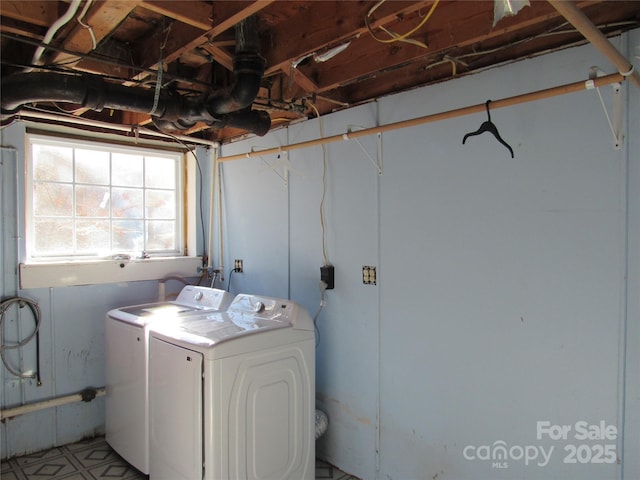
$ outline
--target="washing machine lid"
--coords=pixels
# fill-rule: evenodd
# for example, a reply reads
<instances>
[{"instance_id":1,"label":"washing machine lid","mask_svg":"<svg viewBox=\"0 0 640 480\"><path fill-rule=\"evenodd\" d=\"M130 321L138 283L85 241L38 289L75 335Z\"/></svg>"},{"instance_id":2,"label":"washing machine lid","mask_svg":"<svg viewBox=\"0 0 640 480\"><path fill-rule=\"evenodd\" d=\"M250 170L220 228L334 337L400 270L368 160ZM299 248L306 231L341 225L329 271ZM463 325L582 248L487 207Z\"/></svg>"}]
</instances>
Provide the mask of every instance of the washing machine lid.
<instances>
[{"instance_id":1,"label":"washing machine lid","mask_svg":"<svg viewBox=\"0 0 640 480\"><path fill-rule=\"evenodd\" d=\"M239 294L225 312L216 312L180 318L178 322L164 323L152 326L152 330L174 339L181 340L194 345L209 347L243 336L266 332L271 330L294 327L289 316L294 305L289 301L243 294Z\"/></svg>"},{"instance_id":2,"label":"washing machine lid","mask_svg":"<svg viewBox=\"0 0 640 480\"><path fill-rule=\"evenodd\" d=\"M188 285L183 288L175 301L170 301L150 303L128 306L115 309L108 312L109 317L129 323L139 325L145 325L158 319L175 318L180 316L208 311L217 311L226 310L234 297L226 291L205 287Z\"/></svg>"},{"instance_id":3,"label":"washing machine lid","mask_svg":"<svg viewBox=\"0 0 640 480\"><path fill-rule=\"evenodd\" d=\"M186 306L177 304L171 301L169 302L142 304L128 307L123 307L117 310L124 313L138 317L173 316L191 312L201 312L203 309L197 306Z\"/></svg>"}]
</instances>

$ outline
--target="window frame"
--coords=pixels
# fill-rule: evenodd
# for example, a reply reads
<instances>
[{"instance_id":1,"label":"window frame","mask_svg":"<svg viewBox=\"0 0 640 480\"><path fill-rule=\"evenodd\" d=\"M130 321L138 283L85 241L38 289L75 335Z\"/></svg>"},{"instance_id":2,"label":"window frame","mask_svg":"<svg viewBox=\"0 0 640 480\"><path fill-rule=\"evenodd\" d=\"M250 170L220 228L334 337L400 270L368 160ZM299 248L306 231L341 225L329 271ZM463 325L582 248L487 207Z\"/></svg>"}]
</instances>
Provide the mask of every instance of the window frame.
<instances>
[{"instance_id":1,"label":"window frame","mask_svg":"<svg viewBox=\"0 0 640 480\"><path fill-rule=\"evenodd\" d=\"M63 135L51 135L27 132L25 140L25 194L24 198L25 218L25 264L52 264L84 262L92 262L114 259L114 255L122 254L127 255L132 259L139 255L140 251L112 250L105 256L101 256L96 253L79 254L43 255L34 255L35 232L34 228L35 220L33 208L34 204L33 151L33 144L41 144L111 152L133 154L151 157L162 157L171 158L177 162L176 168L175 195L175 250L158 251L149 254L151 258L172 258L186 256L186 247L188 243L188 234L185 219L188 215L188 203L186 199L187 181L188 176L185 151L177 148L157 148L147 145L124 144L105 140L70 138ZM75 187L83 183L76 182L75 171L70 185ZM142 220L145 224L145 233L147 219L144 210ZM108 184L108 188L114 188L110 177ZM142 190L143 196L147 189L143 183ZM76 212L72 211L71 218L76 219ZM114 218L110 213L108 218L111 222Z\"/></svg>"}]
</instances>

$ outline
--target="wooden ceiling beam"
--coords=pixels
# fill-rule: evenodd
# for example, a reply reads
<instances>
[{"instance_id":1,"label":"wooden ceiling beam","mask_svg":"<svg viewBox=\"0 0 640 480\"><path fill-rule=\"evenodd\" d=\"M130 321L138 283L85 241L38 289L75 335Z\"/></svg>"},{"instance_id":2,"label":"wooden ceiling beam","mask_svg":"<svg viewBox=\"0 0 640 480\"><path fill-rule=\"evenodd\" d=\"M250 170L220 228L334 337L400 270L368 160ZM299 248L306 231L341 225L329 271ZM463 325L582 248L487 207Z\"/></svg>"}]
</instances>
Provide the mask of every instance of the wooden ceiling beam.
<instances>
[{"instance_id":1,"label":"wooden ceiling beam","mask_svg":"<svg viewBox=\"0 0 640 480\"><path fill-rule=\"evenodd\" d=\"M154 68L157 64L160 57L160 48L164 42L163 61L169 63L176 61L183 54L207 43L242 20L265 8L276 0L259 0L248 2L214 2L212 15L214 26L205 32L190 25L180 23L174 24L167 38L161 33L154 35L137 45L137 49L144 60L143 68ZM217 52L224 66L229 65L229 60L220 48ZM144 78L147 74L141 74L133 78L137 80ZM150 52L158 52L155 56Z\"/></svg>"},{"instance_id":2,"label":"wooden ceiling beam","mask_svg":"<svg viewBox=\"0 0 640 480\"><path fill-rule=\"evenodd\" d=\"M383 72L378 72L366 78L361 78L351 84L329 91L329 95L341 94L351 102L356 103L421 85L425 85L453 78L452 65L446 61L436 61L435 63L425 62L408 63L399 68ZM469 62L469 68L458 62L457 75L462 74L498 63L533 56L540 52L550 51L560 47L584 42L580 34L569 26L563 26L568 31L561 35L543 35L503 50L499 50L487 55L467 56L474 52L476 45L471 45L457 51L456 55ZM600 24L618 23L616 19L625 18L635 18L633 4L620 2L618 11L613 10L604 3L597 4L589 2L590 9L589 14L598 19ZM562 20L558 18L557 25L563 24ZM621 10L625 12L620 18Z\"/></svg>"},{"instance_id":3,"label":"wooden ceiling beam","mask_svg":"<svg viewBox=\"0 0 640 480\"><path fill-rule=\"evenodd\" d=\"M139 126L148 125L151 121L151 117L147 114L126 111L122 111L122 123L125 125Z\"/></svg>"},{"instance_id":4,"label":"wooden ceiling beam","mask_svg":"<svg viewBox=\"0 0 640 480\"><path fill-rule=\"evenodd\" d=\"M272 47L267 53L267 75L280 71L287 72L291 63L306 55L321 51L357 37L364 34L369 35L364 18L373 3L347 2L338 0L329 2L325 1L312 2L313 7L285 22L280 23L273 31L270 41ZM395 1L385 3L375 12L372 26L386 25L412 13L430 8L428 3L417 1Z\"/></svg>"},{"instance_id":5,"label":"wooden ceiling beam","mask_svg":"<svg viewBox=\"0 0 640 480\"><path fill-rule=\"evenodd\" d=\"M302 88L305 92L314 93L319 91L319 85L313 80L308 76L298 69L293 69L292 73L293 75L293 82Z\"/></svg>"},{"instance_id":6,"label":"wooden ceiling beam","mask_svg":"<svg viewBox=\"0 0 640 480\"><path fill-rule=\"evenodd\" d=\"M2 32L10 33L40 41L42 41L47 29L43 27L38 28L24 22L5 17L1 21Z\"/></svg>"},{"instance_id":7,"label":"wooden ceiling beam","mask_svg":"<svg viewBox=\"0 0 640 480\"><path fill-rule=\"evenodd\" d=\"M226 68L227 70L232 71L233 69L233 55L229 51L222 47L210 43L206 43L200 47L210 54L216 62Z\"/></svg>"},{"instance_id":8,"label":"wooden ceiling beam","mask_svg":"<svg viewBox=\"0 0 640 480\"><path fill-rule=\"evenodd\" d=\"M266 76L279 72L289 76L292 63L305 56L325 50L340 43L356 39L362 35L369 35L365 22L365 17L372 5L358 2L331 1L313 3L314 8L294 17L290 20L282 23L272 32L271 44L275 47L267 53L267 63ZM371 24L373 28L395 22L407 15L431 7L423 2L394 1L383 4L373 17ZM310 75L295 69L292 79L298 86L307 92L314 93L319 91L319 87ZM289 37L301 39L295 42L288 41ZM322 12L317 11L318 6L322 8Z\"/></svg>"},{"instance_id":9,"label":"wooden ceiling beam","mask_svg":"<svg viewBox=\"0 0 640 480\"><path fill-rule=\"evenodd\" d=\"M208 42L234 26L241 21L265 8L276 0L258 0L256 1L250 1L238 4L235 2L214 2L212 15L214 26L203 34L189 42L185 43L182 47L171 56L177 58L185 51L191 50Z\"/></svg>"},{"instance_id":10,"label":"wooden ceiling beam","mask_svg":"<svg viewBox=\"0 0 640 480\"><path fill-rule=\"evenodd\" d=\"M0 3L0 15L4 17L10 18L31 24L44 27L48 27L56 21L59 16L58 7L59 2L48 1L1 0Z\"/></svg>"},{"instance_id":11,"label":"wooden ceiling beam","mask_svg":"<svg viewBox=\"0 0 640 480\"><path fill-rule=\"evenodd\" d=\"M106 37L114 31L117 27L137 6L140 0L129 0L125 2L118 0L105 0L101 2L93 4L83 19L84 24L90 26L93 33L98 44ZM94 48L93 41L89 30L81 25L74 18L71 30L66 36L61 46L66 50L85 54L91 52ZM65 63L78 57L65 53L59 52L52 57L51 63Z\"/></svg>"},{"instance_id":12,"label":"wooden ceiling beam","mask_svg":"<svg viewBox=\"0 0 640 480\"><path fill-rule=\"evenodd\" d=\"M381 44L369 35L363 36L353 41L350 47L333 59L321 65L299 66L300 71L317 80L320 92L331 90L369 76L383 70L387 70L411 62L416 62L449 50L453 48L463 48L526 28L536 27L541 28L550 20L560 18L559 14L545 2L532 2L531 6L522 10L517 17L512 17L502 20L499 28L492 28L493 16L492 2L466 2L463 10L454 2L441 4L424 28L422 35L426 34L428 49L405 43ZM455 30L443 27L445 25L456 25Z\"/></svg>"},{"instance_id":13,"label":"wooden ceiling beam","mask_svg":"<svg viewBox=\"0 0 640 480\"><path fill-rule=\"evenodd\" d=\"M173 19L204 31L207 31L212 28L213 20L213 10L211 4L200 1L185 0L179 1L142 0L141 7L159 14Z\"/></svg>"}]
</instances>

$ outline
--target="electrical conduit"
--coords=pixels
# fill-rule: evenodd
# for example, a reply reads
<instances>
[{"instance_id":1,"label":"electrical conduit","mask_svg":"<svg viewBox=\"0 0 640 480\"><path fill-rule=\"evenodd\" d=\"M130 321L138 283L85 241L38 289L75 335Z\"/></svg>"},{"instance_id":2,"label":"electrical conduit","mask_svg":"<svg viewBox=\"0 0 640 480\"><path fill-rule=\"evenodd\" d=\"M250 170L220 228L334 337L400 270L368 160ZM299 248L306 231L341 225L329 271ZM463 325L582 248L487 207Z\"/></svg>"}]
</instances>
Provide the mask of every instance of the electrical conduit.
<instances>
[{"instance_id":1,"label":"electrical conduit","mask_svg":"<svg viewBox=\"0 0 640 480\"><path fill-rule=\"evenodd\" d=\"M43 44L48 45L54 37L58 30L72 20L81 5L81 0L72 0L65 14L52 24L46 33L42 41ZM38 46L34 54L32 61L33 66L41 64L41 59L47 47L43 46ZM34 68L30 68L25 71L30 72Z\"/></svg>"}]
</instances>

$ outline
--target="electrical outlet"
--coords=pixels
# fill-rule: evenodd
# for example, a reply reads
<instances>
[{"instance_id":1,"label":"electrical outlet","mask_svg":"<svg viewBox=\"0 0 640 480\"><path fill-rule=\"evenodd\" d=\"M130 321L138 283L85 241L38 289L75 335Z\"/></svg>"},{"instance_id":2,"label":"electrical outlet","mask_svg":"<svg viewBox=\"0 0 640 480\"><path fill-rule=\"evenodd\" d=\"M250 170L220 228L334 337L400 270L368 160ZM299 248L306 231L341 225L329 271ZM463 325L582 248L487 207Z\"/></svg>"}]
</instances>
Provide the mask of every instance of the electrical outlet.
<instances>
[{"instance_id":1,"label":"electrical outlet","mask_svg":"<svg viewBox=\"0 0 640 480\"><path fill-rule=\"evenodd\" d=\"M376 285L377 279L376 270L376 266L362 266L362 272L363 284L370 285Z\"/></svg>"},{"instance_id":2,"label":"electrical outlet","mask_svg":"<svg viewBox=\"0 0 640 480\"><path fill-rule=\"evenodd\" d=\"M236 259L234 262L234 271L240 273L244 272L243 271L243 260L241 259Z\"/></svg>"}]
</instances>

